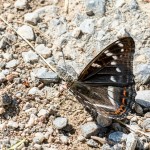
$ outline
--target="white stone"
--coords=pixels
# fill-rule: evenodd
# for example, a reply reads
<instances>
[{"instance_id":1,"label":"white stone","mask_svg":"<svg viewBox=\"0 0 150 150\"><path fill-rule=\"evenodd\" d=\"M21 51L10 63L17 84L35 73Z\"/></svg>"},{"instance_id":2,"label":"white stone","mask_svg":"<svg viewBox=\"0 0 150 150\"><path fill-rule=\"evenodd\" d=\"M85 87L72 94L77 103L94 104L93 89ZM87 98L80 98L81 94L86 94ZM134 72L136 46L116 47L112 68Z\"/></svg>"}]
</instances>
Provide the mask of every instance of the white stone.
<instances>
[{"instance_id":1,"label":"white stone","mask_svg":"<svg viewBox=\"0 0 150 150\"><path fill-rule=\"evenodd\" d=\"M125 4L125 0L116 0L115 7L117 8L121 7Z\"/></svg>"},{"instance_id":2,"label":"white stone","mask_svg":"<svg viewBox=\"0 0 150 150\"><path fill-rule=\"evenodd\" d=\"M6 123L4 122L5 123L0 123L0 131L2 131L6 129Z\"/></svg>"},{"instance_id":3,"label":"white stone","mask_svg":"<svg viewBox=\"0 0 150 150\"><path fill-rule=\"evenodd\" d=\"M28 95L36 95L38 93L39 89L36 87L31 88L28 92Z\"/></svg>"},{"instance_id":4,"label":"white stone","mask_svg":"<svg viewBox=\"0 0 150 150\"><path fill-rule=\"evenodd\" d=\"M96 135L97 134L99 129L98 124L97 126L95 122L88 122L84 124L81 126L81 131L82 135L86 138L88 138L92 135Z\"/></svg>"},{"instance_id":5,"label":"white stone","mask_svg":"<svg viewBox=\"0 0 150 150\"><path fill-rule=\"evenodd\" d=\"M2 107L0 107L0 115L4 113L5 111L6 110Z\"/></svg>"},{"instance_id":6,"label":"white stone","mask_svg":"<svg viewBox=\"0 0 150 150\"><path fill-rule=\"evenodd\" d=\"M22 36L28 40L34 40L34 38L35 36L33 31L31 27L27 25L24 25L18 28L18 33Z\"/></svg>"},{"instance_id":7,"label":"white stone","mask_svg":"<svg viewBox=\"0 0 150 150\"><path fill-rule=\"evenodd\" d=\"M32 115L31 113L30 118L27 124L26 123L26 127L32 127L36 122L38 118L38 117L33 114Z\"/></svg>"},{"instance_id":8,"label":"white stone","mask_svg":"<svg viewBox=\"0 0 150 150\"><path fill-rule=\"evenodd\" d=\"M45 138L43 133L39 132L37 132L36 134L35 132L35 137L33 139L34 144L35 143L40 143L38 144L42 143Z\"/></svg>"},{"instance_id":9,"label":"white stone","mask_svg":"<svg viewBox=\"0 0 150 150\"><path fill-rule=\"evenodd\" d=\"M25 63L33 63L38 62L38 60L39 56L34 52L31 50L27 52L22 52L22 56Z\"/></svg>"},{"instance_id":10,"label":"white stone","mask_svg":"<svg viewBox=\"0 0 150 150\"><path fill-rule=\"evenodd\" d=\"M12 59L12 54L6 53L1 54L4 56L2 57L8 61Z\"/></svg>"},{"instance_id":11,"label":"white stone","mask_svg":"<svg viewBox=\"0 0 150 150\"><path fill-rule=\"evenodd\" d=\"M50 57L52 53L51 49L50 49L43 44L38 45L35 49L35 50L45 58L46 58Z\"/></svg>"},{"instance_id":12,"label":"white stone","mask_svg":"<svg viewBox=\"0 0 150 150\"><path fill-rule=\"evenodd\" d=\"M80 27L80 29L83 33L92 34L94 33L94 24L92 19L85 19L80 25L79 29Z\"/></svg>"},{"instance_id":13,"label":"white stone","mask_svg":"<svg viewBox=\"0 0 150 150\"><path fill-rule=\"evenodd\" d=\"M7 125L8 127L13 128L15 129L19 127L19 124L18 123L13 121L9 121Z\"/></svg>"},{"instance_id":14,"label":"white stone","mask_svg":"<svg viewBox=\"0 0 150 150\"><path fill-rule=\"evenodd\" d=\"M150 90L144 90L142 91L138 91L136 97L135 96L135 101L139 104L145 107L150 108Z\"/></svg>"},{"instance_id":15,"label":"white stone","mask_svg":"<svg viewBox=\"0 0 150 150\"><path fill-rule=\"evenodd\" d=\"M69 141L68 136L61 135L60 138L61 142L64 144L68 144Z\"/></svg>"},{"instance_id":16,"label":"white stone","mask_svg":"<svg viewBox=\"0 0 150 150\"><path fill-rule=\"evenodd\" d=\"M0 73L0 83L6 80L6 76L1 72Z\"/></svg>"},{"instance_id":17,"label":"white stone","mask_svg":"<svg viewBox=\"0 0 150 150\"><path fill-rule=\"evenodd\" d=\"M43 116L47 116L49 113L49 111L45 109L41 109L37 115L39 116L37 117Z\"/></svg>"},{"instance_id":18,"label":"white stone","mask_svg":"<svg viewBox=\"0 0 150 150\"><path fill-rule=\"evenodd\" d=\"M67 124L67 118L60 117L56 118L53 122L54 126L58 129L60 129L64 128Z\"/></svg>"},{"instance_id":19,"label":"white stone","mask_svg":"<svg viewBox=\"0 0 150 150\"><path fill-rule=\"evenodd\" d=\"M137 137L132 133L130 133L127 137L126 146L126 150L135 150L135 149L137 142Z\"/></svg>"},{"instance_id":20,"label":"white stone","mask_svg":"<svg viewBox=\"0 0 150 150\"><path fill-rule=\"evenodd\" d=\"M16 67L19 63L19 61L14 59L12 60L7 63L6 64L6 68L12 68Z\"/></svg>"},{"instance_id":21,"label":"white stone","mask_svg":"<svg viewBox=\"0 0 150 150\"><path fill-rule=\"evenodd\" d=\"M25 0L17 0L14 5L16 7L14 8L21 9L25 9L27 5L27 2L29 1Z\"/></svg>"},{"instance_id":22,"label":"white stone","mask_svg":"<svg viewBox=\"0 0 150 150\"><path fill-rule=\"evenodd\" d=\"M31 13L28 13L24 15L24 21L33 25L36 25L39 19L39 17L38 13L33 13L35 12Z\"/></svg>"}]
</instances>

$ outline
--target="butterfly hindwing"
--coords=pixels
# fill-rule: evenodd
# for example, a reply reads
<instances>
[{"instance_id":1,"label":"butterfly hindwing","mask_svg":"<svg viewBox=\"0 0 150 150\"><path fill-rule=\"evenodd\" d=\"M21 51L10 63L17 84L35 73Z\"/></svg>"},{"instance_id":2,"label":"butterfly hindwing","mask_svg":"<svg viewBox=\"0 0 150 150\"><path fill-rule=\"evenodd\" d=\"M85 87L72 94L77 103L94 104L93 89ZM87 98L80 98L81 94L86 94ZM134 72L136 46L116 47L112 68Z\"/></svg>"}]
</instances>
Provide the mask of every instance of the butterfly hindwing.
<instances>
[{"instance_id":1,"label":"butterfly hindwing","mask_svg":"<svg viewBox=\"0 0 150 150\"><path fill-rule=\"evenodd\" d=\"M73 92L77 97L86 106L90 109L96 110L96 112L101 114L107 117L113 118L117 118L122 117L127 111L128 113L130 102L131 104L134 100L134 96L135 94L134 87L133 64L133 56L135 47L133 39L130 37L126 37L128 38L122 38L111 44L107 47L94 58L85 68L81 73L79 76L78 81L74 82L74 83L71 88Z\"/></svg>"}]
</instances>

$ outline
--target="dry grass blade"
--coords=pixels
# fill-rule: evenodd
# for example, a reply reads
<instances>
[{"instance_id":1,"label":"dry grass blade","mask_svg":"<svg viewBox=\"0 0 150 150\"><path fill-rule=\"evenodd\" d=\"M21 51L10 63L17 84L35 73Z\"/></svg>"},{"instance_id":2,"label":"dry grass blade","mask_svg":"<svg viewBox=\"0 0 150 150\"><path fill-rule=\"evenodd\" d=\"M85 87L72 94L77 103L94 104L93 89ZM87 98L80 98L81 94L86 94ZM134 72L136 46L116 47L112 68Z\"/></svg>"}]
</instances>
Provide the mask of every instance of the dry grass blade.
<instances>
[{"instance_id":1,"label":"dry grass blade","mask_svg":"<svg viewBox=\"0 0 150 150\"><path fill-rule=\"evenodd\" d=\"M32 49L35 53L36 51L36 54L38 54L40 58L44 61L51 70L57 73L56 70L56 68L55 68L48 63L43 57L42 55L37 52L32 44L20 34L5 20L1 15L0 18L9 28L10 28L22 38Z\"/></svg>"},{"instance_id":2,"label":"dry grass blade","mask_svg":"<svg viewBox=\"0 0 150 150\"><path fill-rule=\"evenodd\" d=\"M135 133L144 135L150 138L150 135L144 132L137 129L136 130L131 128L130 126L122 122L123 121L116 120L117 122L123 125L129 129L131 131L135 132Z\"/></svg>"},{"instance_id":3,"label":"dry grass blade","mask_svg":"<svg viewBox=\"0 0 150 150\"><path fill-rule=\"evenodd\" d=\"M105 144L107 142L106 139L95 136L91 136L92 139L97 141L101 144Z\"/></svg>"},{"instance_id":4,"label":"dry grass blade","mask_svg":"<svg viewBox=\"0 0 150 150\"><path fill-rule=\"evenodd\" d=\"M68 13L69 5L69 0L65 0L65 12Z\"/></svg>"}]
</instances>

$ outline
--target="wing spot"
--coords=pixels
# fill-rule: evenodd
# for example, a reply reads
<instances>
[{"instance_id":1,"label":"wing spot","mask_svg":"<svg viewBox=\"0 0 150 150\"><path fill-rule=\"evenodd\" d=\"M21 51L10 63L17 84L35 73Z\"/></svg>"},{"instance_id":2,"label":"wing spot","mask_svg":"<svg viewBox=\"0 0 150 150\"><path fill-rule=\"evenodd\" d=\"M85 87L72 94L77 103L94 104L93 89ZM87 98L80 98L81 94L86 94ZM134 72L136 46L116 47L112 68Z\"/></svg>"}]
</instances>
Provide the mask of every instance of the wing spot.
<instances>
[{"instance_id":1,"label":"wing spot","mask_svg":"<svg viewBox=\"0 0 150 150\"><path fill-rule=\"evenodd\" d=\"M111 81L116 82L116 80L112 75L110 78Z\"/></svg>"},{"instance_id":2,"label":"wing spot","mask_svg":"<svg viewBox=\"0 0 150 150\"><path fill-rule=\"evenodd\" d=\"M126 50L122 49L121 48L121 52L124 52Z\"/></svg>"},{"instance_id":3,"label":"wing spot","mask_svg":"<svg viewBox=\"0 0 150 150\"><path fill-rule=\"evenodd\" d=\"M113 59L116 60L119 58L116 56L112 56Z\"/></svg>"},{"instance_id":4,"label":"wing spot","mask_svg":"<svg viewBox=\"0 0 150 150\"><path fill-rule=\"evenodd\" d=\"M105 55L107 56L112 56L113 54L114 53L110 53L110 52Z\"/></svg>"},{"instance_id":5,"label":"wing spot","mask_svg":"<svg viewBox=\"0 0 150 150\"><path fill-rule=\"evenodd\" d=\"M116 70L117 72L121 72L121 71L117 66Z\"/></svg>"},{"instance_id":6,"label":"wing spot","mask_svg":"<svg viewBox=\"0 0 150 150\"><path fill-rule=\"evenodd\" d=\"M117 64L114 60L113 62L112 60L111 65L116 65Z\"/></svg>"},{"instance_id":7,"label":"wing spot","mask_svg":"<svg viewBox=\"0 0 150 150\"><path fill-rule=\"evenodd\" d=\"M107 50L104 52L105 54L109 53L109 50Z\"/></svg>"},{"instance_id":8,"label":"wing spot","mask_svg":"<svg viewBox=\"0 0 150 150\"><path fill-rule=\"evenodd\" d=\"M119 48L120 47L123 47L123 44L122 43L118 43Z\"/></svg>"},{"instance_id":9,"label":"wing spot","mask_svg":"<svg viewBox=\"0 0 150 150\"><path fill-rule=\"evenodd\" d=\"M91 66L93 67L100 68L102 66L96 63L93 63Z\"/></svg>"}]
</instances>

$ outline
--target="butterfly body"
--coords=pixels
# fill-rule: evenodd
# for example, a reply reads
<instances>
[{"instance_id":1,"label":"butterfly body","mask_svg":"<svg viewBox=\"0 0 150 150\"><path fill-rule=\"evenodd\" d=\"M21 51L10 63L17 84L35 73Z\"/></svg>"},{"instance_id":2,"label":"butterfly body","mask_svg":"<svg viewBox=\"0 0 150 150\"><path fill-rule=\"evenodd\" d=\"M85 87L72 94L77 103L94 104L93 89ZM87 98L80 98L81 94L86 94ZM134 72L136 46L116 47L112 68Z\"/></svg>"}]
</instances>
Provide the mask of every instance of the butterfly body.
<instances>
[{"instance_id":1,"label":"butterfly body","mask_svg":"<svg viewBox=\"0 0 150 150\"><path fill-rule=\"evenodd\" d=\"M69 88L72 92L83 105L90 110L96 114L100 114L106 117L111 118L120 119L126 116L134 102L135 95L136 95L134 87L135 83L134 81L133 68L133 58L135 47L134 40L130 37L126 37L118 40L111 44L99 53L83 70L79 75L71 68L68 70L67 68L63 70L59 68L60 76L68 82Z\"/></svg>"}]
</instances>

